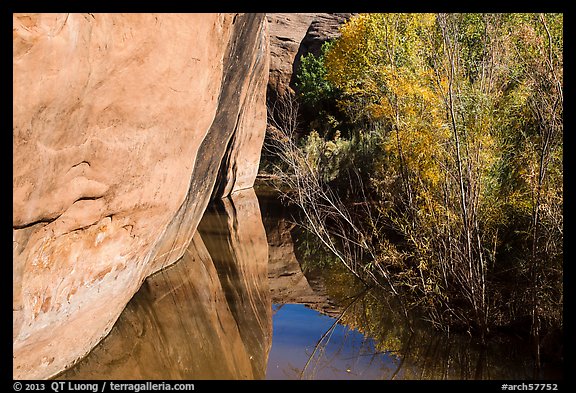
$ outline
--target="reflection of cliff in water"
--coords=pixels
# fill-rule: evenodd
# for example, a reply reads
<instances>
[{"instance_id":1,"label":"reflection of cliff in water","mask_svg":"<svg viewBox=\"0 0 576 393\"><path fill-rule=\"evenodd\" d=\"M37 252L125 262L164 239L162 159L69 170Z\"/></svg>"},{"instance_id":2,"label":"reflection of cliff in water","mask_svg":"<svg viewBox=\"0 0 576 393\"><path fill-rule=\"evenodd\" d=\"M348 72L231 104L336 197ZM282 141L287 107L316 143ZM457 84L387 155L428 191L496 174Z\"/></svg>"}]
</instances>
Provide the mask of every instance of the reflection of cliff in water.
<instances>
[{"instance_id":1,"label":"reflection of cliff in water","mask_svg":"<svg viewBox=\"0 0 576 393\"><path fill-rule=\"evenodd\" d=\"M322 276L308 271L304 272L298 259L293 238L295 225L290 219L290 209L286 208L277 198L259 194L259 199L262 210L262 218L266 232L269 250L268 274L271 295L273 304L301 304L330 316L338 316L342 310L333 301L327 293Z\"/></svg>"},{"instance_id":2,"label":"reflection of cliff in water","mask_svg":"<svg viewBox=\"0 0 576 393\"><path fill-rule=\"evenodd\" d=\"M84 359L59 377L65 379L265 379L269 361L284 365L291 363L295 368L285 376L292 378L427 379L519 379L562 378L559 367L549 367L534 375L529 349L525 342L507 337L493 337L487 347L477 346L473 339L463 334L444 335L414 315L412 332L397 304L379 290L368 290L321 248L316 238L290 224L290 213L275 198L263 195L257 197L252 189L234 194L231 198L213 202L207 210L194 237L181 261L147 279L140 290L129 303L109 335ZM275 324L284 312L292 308L285 337L281 337L282 326L275 330L275 347L272 351L272 303L276 312L287 303L302 303L308 308L287 306L274 315ZM336 318L317 330L313 329L320 313ZM328 327L336 332L323 335Z\"/></svg>"},{"instance_id":3,"label":"reflection of cliff in water","mask_svg":"<svg viewBox=\"0 0 576 393\"><path fill-rule=\"evenodd\" d=\"M210 206L206 212L199 226L199 231L214 263L229 307L237 325L252 366L252 378L259 379L264 378L272 338L271 303L269 284L267 279L268 263L268 247L258 202L253 189L235 193L231 199L224 199Z\"/></svg>"},{"instance_id":4,"label":"reflection of cliff in water","mask_svg":"<svg viewBox=\"0 0 576 393\"><path fill-rule=\"evenodd\" d=\"M271 345L271 301L266 273L268 257L266 239L257 201L253 189L235 193L230 199L215 202L208 210L186 252L179 262L147 279L123 312L110 334L84 359L71 369L59 376L63 379L264 379L268 355Z\"/></svg>"}]
</instances>

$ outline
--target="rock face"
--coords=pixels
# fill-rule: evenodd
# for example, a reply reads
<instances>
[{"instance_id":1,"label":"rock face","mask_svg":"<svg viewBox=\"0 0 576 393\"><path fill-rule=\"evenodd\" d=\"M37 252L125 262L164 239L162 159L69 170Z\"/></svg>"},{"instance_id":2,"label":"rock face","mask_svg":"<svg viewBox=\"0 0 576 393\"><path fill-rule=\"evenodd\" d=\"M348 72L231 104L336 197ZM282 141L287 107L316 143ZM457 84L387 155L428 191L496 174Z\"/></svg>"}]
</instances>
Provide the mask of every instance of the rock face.
<instances>
[{"instance_id":1,"label":"rock face","mask_svg":"<svg viewBox=\"0 0 576 393\"><path fill-rule=\"evenodd\" d=\"M13 379L49 378L74 363L106 336L126 304L147 276L181 258L211 197L218 197L251 186L257 171L259 152L265 129L265 89L268 72L268 38L265 16L260 14L14 14L13 27Z\"/></svg>"},{"instance_id":2,"label":"rock face","mask_svg":"<svg viewBox=\"0 0 576 393\"><path fill-rule=\"evenodd\" d=\"M267 277L268 249L257 200L252 188L231 195L205 214L181 261L148 278L123 312L109 335L75 366L57 377L63 379L263 379L266 374L267 361L272 342L271 300Z\"/></svg>"},{"instance_id":3,"label":"rock face","mask_svg":"<svg viewBox=\"0 0 576 393\"><path fill-rule=\"evenodd\" d=\"M266 15L269 23L270 41L270 67L268 83L268 94L283 95L286 89L291 89L289 85L293 71L293 63L301 42L305 35L311 23L318 14L312 13L271 13Z\"/></svg>"},{"instance_id":4,"label":"rock face","mask_svg":"<svg viewBox=\"0 0 576 393\"><path fill-rule=\"evenodd\" d=\"M286 91L293 92L295 85L295 74L300 63L299 57L309 52L318 53L323 43L327 40L333 39L339 36L338 31L340 25L347 21L353 14L323 13L272 13L267 15L270 33L270 72L268 86L268 93L269 99L275 100L277 96L283 95Z\"/></svg>"}]
</instances>

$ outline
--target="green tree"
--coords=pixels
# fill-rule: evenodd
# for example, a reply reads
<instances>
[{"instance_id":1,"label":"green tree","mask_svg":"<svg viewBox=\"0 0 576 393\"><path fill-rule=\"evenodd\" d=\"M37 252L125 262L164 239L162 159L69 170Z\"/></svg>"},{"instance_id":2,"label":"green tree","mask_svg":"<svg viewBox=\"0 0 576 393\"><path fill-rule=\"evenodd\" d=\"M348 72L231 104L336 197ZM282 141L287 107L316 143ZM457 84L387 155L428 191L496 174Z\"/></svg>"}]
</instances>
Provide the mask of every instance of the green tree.
<instances>
[{"instance_id":1,"label":"green tree","mask_svg":"<svg viewBox=\"0 0 576 393\"><path fill-rule=\"evenodd\" d=\"M315 56L312 52L301 57L300 61L300 66L297 75L297 80L296 85L299 97L302 103L311 110L317 113L324 110L334 101L337 96L337 91L333 85L326 78L327 73L324 64L325 53L328 51L332 44L329 40L322 45L320 56Z\"/></svg>"}]
</instances>

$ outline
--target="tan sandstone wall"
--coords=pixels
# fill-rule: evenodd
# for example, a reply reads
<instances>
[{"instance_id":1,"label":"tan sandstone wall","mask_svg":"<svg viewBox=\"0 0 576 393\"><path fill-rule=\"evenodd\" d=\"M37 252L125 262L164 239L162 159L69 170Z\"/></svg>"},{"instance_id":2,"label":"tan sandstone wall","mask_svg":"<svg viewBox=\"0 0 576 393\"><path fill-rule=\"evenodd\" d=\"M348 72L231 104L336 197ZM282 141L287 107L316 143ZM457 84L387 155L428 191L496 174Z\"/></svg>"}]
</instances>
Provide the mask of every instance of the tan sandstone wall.
<instances>
[{"instance_id":1,"label":"tan sandstone wall","mask_svg":"<svg viewBox=\"0 0 576 393\"><path fill-rule=\"evenodd\" d=\"M263 14L14 14L13 19L13 323L13 378L48 378L78 361L108 333L121 311L148 275L175 261L185 252L217 182L229 184L214 197L253 185L265 126L264 96L268 70L268 38ZM250 149L244 149L237 140L250 140ZM241 168L242 176L232 173L232 167Z\"/></svg>"},{"instance_id":2,"label":"tan sandstone wall","mask_svg":"<svg viewBox=\"0 0 576 393\"><path fill-rule=\"evenodd\" d=\"M149 277L124 310L108 336L75 366L58 376L59 379L193 379L265 379L268 356L272 342L271 296L267 277L268 247L257 199L253 189L245 189L213 204L218 210L211 209L205 213L193 238L180 261Z\"/></svg>"}]
</instances>

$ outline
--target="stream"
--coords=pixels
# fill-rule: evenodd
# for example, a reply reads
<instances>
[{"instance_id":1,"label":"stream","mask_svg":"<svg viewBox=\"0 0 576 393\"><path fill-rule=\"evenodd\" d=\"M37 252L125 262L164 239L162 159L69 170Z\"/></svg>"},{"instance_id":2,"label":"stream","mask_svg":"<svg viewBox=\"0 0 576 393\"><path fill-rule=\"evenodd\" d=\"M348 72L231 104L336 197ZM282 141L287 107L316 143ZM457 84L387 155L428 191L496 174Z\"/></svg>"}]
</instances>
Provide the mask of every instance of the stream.
<instances>
[{"instance_id":1,"label":"stream","mask_svg":"<svg viewBox=\"0 0 576 393\"><path fill-rule=\"evenodd\" d=\"M525 342L516 337L494 337L487 346L479 346L470 336L441 333L425 323L417 324L411 332L394 302L373 290L367 290L339 265L332 262L310 235L302 235L291 222L289 211L274 196L249 189L236 193L232 197L211 203L183 257L178 262L148 278L126 307L109 334L84 358L56 379L165 379L184 380L217 379L494 379L504 380L562 379L561 367L548 365L535 373L531 356Z\"/></svg>"}]
</instances>

